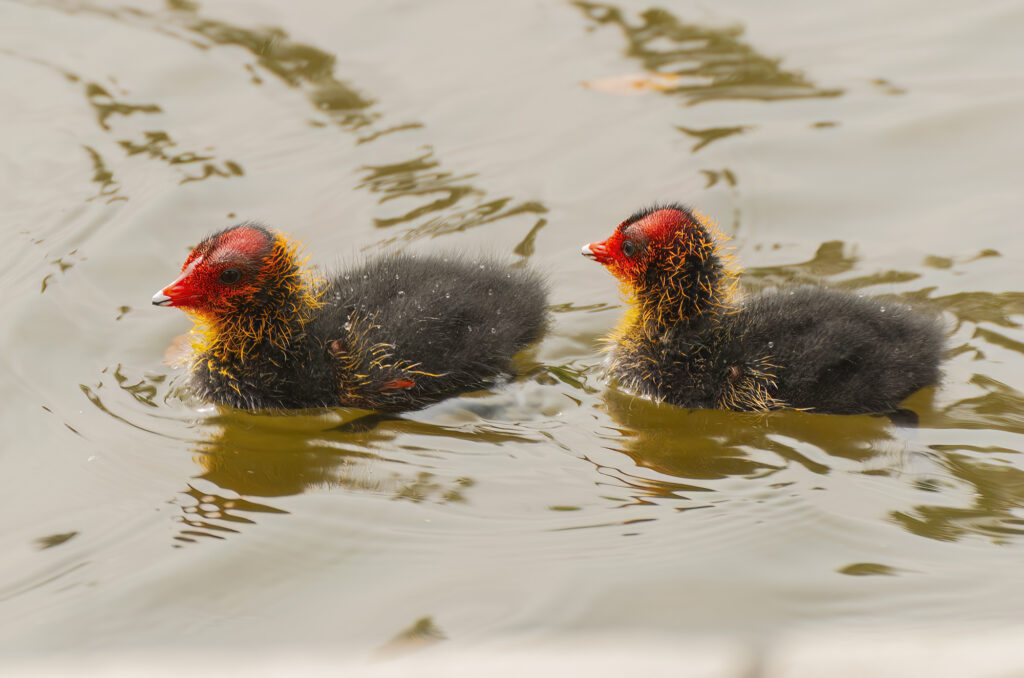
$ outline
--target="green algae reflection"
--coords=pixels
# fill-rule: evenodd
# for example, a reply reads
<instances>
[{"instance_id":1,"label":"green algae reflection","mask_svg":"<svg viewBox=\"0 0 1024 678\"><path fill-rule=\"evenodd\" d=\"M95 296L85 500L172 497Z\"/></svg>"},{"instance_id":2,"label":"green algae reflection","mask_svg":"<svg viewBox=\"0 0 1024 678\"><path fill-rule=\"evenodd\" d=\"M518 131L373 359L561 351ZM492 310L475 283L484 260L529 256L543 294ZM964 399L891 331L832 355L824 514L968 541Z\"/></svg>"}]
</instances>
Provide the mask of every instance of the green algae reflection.
<instances>
[{"instance_id":1,"label":"green algae reflection","mask_svg":"<svg viewBox=\"0 0 1024 678\"><path fill-rule=\"evenodd\" d=\"M687 22L665 9L653 8L642 11L636 21L631 21L619 6L611 3L572 2L596 26L612 26L618 28L627 42L625 53L627 57L638 60L648 72L682 76L679 85L664 89L665 93L683 98L688 105L707 101L742 99L768 101L803 98L836 97L843 93L841 89L820 88L799 72L783 69L781 59L765 56L743 40L743 28L738 26L715 28Z\"/></svg>"}]
</instances>

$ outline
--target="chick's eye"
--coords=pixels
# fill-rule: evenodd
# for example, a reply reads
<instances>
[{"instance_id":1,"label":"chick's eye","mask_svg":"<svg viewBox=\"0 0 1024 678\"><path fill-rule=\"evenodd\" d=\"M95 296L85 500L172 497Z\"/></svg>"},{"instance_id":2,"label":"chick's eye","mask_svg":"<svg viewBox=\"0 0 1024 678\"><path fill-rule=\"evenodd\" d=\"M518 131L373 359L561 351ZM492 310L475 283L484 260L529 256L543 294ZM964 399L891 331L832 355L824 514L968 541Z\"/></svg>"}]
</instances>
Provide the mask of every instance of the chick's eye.
<instances>
[{"instance_id":1,"label":"chick's eye","mask_svg":"<svg viewBox=\"0 0 1024 678\"><path fill-rule=\"evenodd\" d=\"M237 283L241 280L242 275L240 269L228 268L221 273L218 278L219 282L226 285L233 285Z\"/></svg>"},{"instance_id":2,"label":"chick's eye","mask_svg":"<svg viewBox=\"0 0 1024 678\"><path fill-rule=\"evenodd\" d=\"M624 240L621 245L621 249L624 256L631 258L635 256L639 250L638 245L634 241L630 240Z\"/></svg>"}]
</instances>

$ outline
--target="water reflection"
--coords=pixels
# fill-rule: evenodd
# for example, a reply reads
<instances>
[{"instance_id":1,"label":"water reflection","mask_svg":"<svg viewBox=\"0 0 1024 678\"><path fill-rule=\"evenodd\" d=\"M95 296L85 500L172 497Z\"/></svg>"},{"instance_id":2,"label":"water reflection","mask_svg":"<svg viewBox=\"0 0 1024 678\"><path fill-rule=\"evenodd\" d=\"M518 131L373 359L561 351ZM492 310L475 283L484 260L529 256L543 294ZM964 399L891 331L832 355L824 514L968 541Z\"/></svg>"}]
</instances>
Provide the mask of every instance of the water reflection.
<instances>
[{"instance_id":1,"label":"water reflection","mask_svg":"<svg viewBox=\"0 0 1024 678\"><path fill-rule=\"evenodd\" d=\"M194 460L204 469L199 477L240 495L266 497L276 497L300 494L310 488L343 487L383 492L386 484L383 480L362 475L362 460L380 460L372 451L391 436L381 433L377 426L350 434L346 422L337 425L333 417L303 416L263 416L239 412L224 413L204 421L204 430L209 432L207 439L196 445ZM362 413L344 414L355 422Z\"/></svg>"},{"instance_id":2,"label":"water reflection","mask_svg":"<svg viewBox=\"0 0 1024 678\"><path fill-rule=\"evenodd\" d=\"M766 267L753 267L743 270L743 281L745 286L755 290L771 285L794 284L817 284L823 278L843 274L853 269L858 259L848 249L842 241L828 241L820 244L812 258L804 262ZM755 252L762 246L755 246Z\"/></svg>"},{"instance_id":3,"label":"water reflection","mask_svg":"<svg viewBox=\"0 0 1024 678\"><path fill-rule=\"evenodd\" d=\"M876 563L862 562L848 565L837 570L841 574L852 576L894 576L900 574L901 570L884 564Z\"/></svg>"},{"instance_id":4,"label":"water reflection","mask_svg":"<svg viewBox=\"0 0 1024 678\"><path fill-rule=\"evenodd\" d=\"M373 110L374 100L334 74L336 60L334 56L312 45L295 42L280 28L244 28L200 17L194 4L169 3L172 10L164 19L218 44L243 47L257 58L256 64L292 86L304 89L313 107L343 129L360 133L359 143L373 142L383 136L423 128L420 122L408 122L379 128L381 115ZM547 209L538 201L518 201L510 196L493 198L471 181L476 176L442 170L433 149L417 150L407 160L363 168L364 175L359 187L381 195L379 203L383 205L395 201L413 204L393 216L375 219L376 226L383 228L413 223L400 238L405 240L437 236L468 229L520 214L544 214Z\"/></svg>"},{"instance_id":5,"label":"water reflection","mask_svg":"<svg viewBox=\"0 0 1024 678\"><path fill-rule=\"evenodd\" d=\"M222 166L209 162L216 156L199 154L192 151L178 153L168 152L171 148L177 145L165 131L145 131L143 135L142 143L136 143L129 140L122 140L118 143L129 157L144 154L150 158L162 161L172 166L187 165L201 163L201 174L188 174L182 172L181 184L202 180L211 177L222 177L243 176L244 172L239 164L230 160L223 161Z\"/></svg>"},{"instance_id":6,"label":"water reflection","mask_svg":"<svg viewBox=\"0 0 1024 678\"><path fill-rule=\"evenodd\" d=\"M205 539L223 539L261 521L261 516L289 513L277 499L313 492L338 490L374 494L391 500L451 504L468 502L476 483L474 477L446 471L445 450L466 448L492 452L505 445L548 443L549 438L522 428L517 422L536 413L519 411L520 399L507 393L466 395L455 411L453 403L437 405L459 424L443 425L387 414L345 409L314 410L285 414L259 414L209 406L199 411L183 382L160 373L138 372L119 364L103 369L94 383L78 385L87 400L108 418L142 433L146 439L171 441L171 450L188 449L200 471L183 482L184 488L170 502L180 508L180 528L174 538L178 545Z\"/></svg>"},{"instance_id":7,"label":"water reflection","mask_svg":"<svg viewBox=\"0 0 1024 678\"><path fill-rule=\"evenodd\" d=\"M163 109L155 104L132 104L116 100L107 89L95 82L87 82L85 86L85 94L88 101L95 111L99 126L106 131L110 131L109 118L114 115L127 116L137 113L154 114L163 113ZM76 81L82 78L74 76Z\"/></svg>"},{"instance_id":8,"label":"water reflection","mask_svg":"<svg viewBox=\"0 0 1024 678\"><path fill-rule=\"evenodd\" d=\"M990 323L1003 328L1021 328L1019 317L1024 316L1024 292L1007 292L999 293L972 291L952 294L937 298L944 308L952 313L960 320L977 324ZM1015 350L1019 350L1020 342L1014 342Z\"/></svg>"},{"instance_id":9,"label":"water reflection","mask_svg":"<svg viewBox=\"0 0 1024 678\"><path fill-rule=\"evenodd\" d=\"M41 537L36 540L36 545L38 549L43 550L55 547L65 543L79 534L78 530L69 532L54 534Z\"/></svg>"},{"instance_id":10,"label":"water reflection","mask_svg":"<svg viewBox=\"0 0 1024 678\"><path fill-rule=\"evenodd\" d=\"M1019 434L1024 432L1024 394L1013 387L988 376L977 374L970 378L970 384L981 388L984 392L980 395L959 400L944 407L926 422L930 427L942 429L961 429L965 430L978 429L1001 431Z\"/></svg>"},{"instance_id":11,"label":"water reflection","mask_svg":"<svg viewBox=\"0 0 1024 678\"><path fill-rule=\"evenodd\" d=\"M894 435L891 420L884 416L847 416L819 415L795 411L782 411L765 414L731 412L715 410L689 410L631 397L616 390L608 390L605 400L608 412L626 431L620 450L638 465L675 478L704 481L735 477L755 479L768 477L794 463L816 474L828 474L832 466L822 462L823 455L808 456L807 450L821 451L829 457L857 462L864 471L886 473L887 459L874 466L867 463L884 451L902 451L903 441Z\"/></svg>"},{"instance_id":12,"label":"water reflection","mask_svg":"<svg viewBox=\"0 0 1024 678\"><path fill-rule=\"evenodd\" d=\"M714 28L686 22L665 9L653 8L641 12L636 23L628 20L624 11L615 4L578 1L571 3L596 25L618 26L627 42L626 55L641 62L646 71L662 75L671 74L678 77L677 85L658 88L666 94L682 97L690 105L707 101L743 99L770 101L799 98L840 96L843 90L820 88L799 72L785 70L780 65L781 59L764 56L742 40L743 27Z\"/></svg>"},{"instance_id":13,"label":"water reflection","mask_svg":"<svg viewBox=\"0 0 1024 678\"><path fill-rule=\"evenodd\" d=\"M676 129L696 140L695 145L691 148L691 152L695 153L714 141L742 133L751 128L747 126L715 127L703 129L694 129L677 125Z\"/></svg>"},{"instance_id":14,"label":"water reflection","mask_svg":"<svg viewBox=\"0 0 1024 678\"><path fill-rule=\"evenodd\" d=\"M888 519L914 535L942 541L954 541L977 536L1000 544L1024 536L1024 474L1009 457L1021 451L998 447L978 448L941 444L922 447L908 443L906 432L887 417L818 415L800 412L778 412L762 415L702 410L687 410L636 399L613 390L605 395L608 412L623 429L615 447L639 465L661 475L692 482L679 483L617 472L616 477L638 492L637 501L670 498L684 503L679 509L708 507L723 500L714 481L731 477L765 480L796 464L821 477L837 472L882 476L904 488L893 494L935 495L935 502L919 502L909 509L888 511ZM926 393L915 397L912 403L926 421L943 418L931 407ZM796 483L787 475L769 487L779 489ZM878 574L855 569L845 574ZM829 486L823 477L821 487Z\"/></svg>"},{"instance_id":15,"label":"water reflection","mask_svg":"<svg viewBox=\"0 0 1024 678\"><path fill-rule=\"evenodd\" d=\"M117 195L121 188L120 182L116 181L112 172L108 167L106 162L101 155L95 148L88 146L82 146L92 159L94 169L93 182L99 184L98 193L87 200L91 200L106 198L108 204L120 200L128 200L127 196L121 195Z\"/></svg>"},{"instance_id":16,"label":"water reflection","mask_svg":"<svg viewBox=\"0 0 1024 678\"><path fill-rule=\"evenodd\" d=\"M244 172L237 162L230 160L218 161L215 155L208 153L201 154L194 151L168 152L171 148L178 145L166 131L144 131L141 140L121 139L115 140L128 157L139 155L163 162L178 170L181 184L213 177L243 176ZM160 115L165 112L159 105L152 103L133 103L119 99L106 87L69 70L45 60L3 49L0 54L30 62L56 72L63 76L67 82L76 85L82 83L85 98L94 111L98 126L106 133L114 135L117 131L111 120L114 116L127 117L135 114ZM92 161L94 172L91 181L100 185L98 193L86 200L105 198L107 203L129 199L121 192L121 184L114 179L114 172L108 160L93 146L82 144ZM185 172L185 166L192 166L201 163L199 174Z\"/></svg>"},{"instance_id":17,"label":"water reflection","mask_svg":"<svg viewBox=\"0 0 1024 678\"><path fill-rule=\"evenodd\" d=\"M166 374L148 373L129 376L125 374L126 368L119 364L112 368L108 367L102 369L98 380L91 384L78 384L78 388L87 400L101 412L115 420L145 433L171 439L180 439L180 433L172 434L167 427L167 416L160 411L160 405L155 401L162 391L164 403L168 400L175 389L168 382Z\"/></svg>"},{"instance_id":18,"label":"water reflection","mask_svg":"<svg viewBox=\"0 0 1024 678\"><path fill-rule=\"evenodd\" d=\"M69 13L85 12L160 33L204 50L220 47L243 48L254 60L245 65L247 81L256 86L263 84L263 76L274 77L289 86L303 91L318 118L311 121L318 126L332 125L357 135L357 143L363 144L424 127L417 121L385 124L371 96L335 75L337 57L316 46L292 40L286 31L277 27L243 27L201 16L198 3L170 0L165 11L152 12L136 9L111 9L84 2L52 2L45 6ZM540 215L548 211L540 201L515 199L511 196L493 197L473 182L477 175L443 170L433 150L417 145L402 161L364 168L360 187L380 195L379 204L386 205L394 201L404 206L396 214L374 220L379 228L407 226L403 233L384 240L388 242L438 236L477 227L518 215ZM176 144L167 132L147 132L141 140L122 140L118 142L129 155L139 154L177 166L201 162L200 172L183 175L181 183L216 177L243 176L242 166L232 160L214 161L214 157L193 152L172 153L168 150ZM87 84L87 95L96 110L99 123L106 129L112 115L156 114L162 111L158 103L135 103L118 100L98 83ZM104 174L113 177L113 170L103 163ZM101 196L111 185L94 178L101 183ZM534 220L534 228L543 221Z\"/></svg>"},{"instance_id":19,"label":"water reflection","mask_svg":"<svg viewBox=\"0 0 1024 678\"><path fill-rule=\"evenodd\" d=\"M215 176L226 178L245 175L238 162L230 160L218 161L214 154L186 150L178 152L170 150L179 145L168 132L148 130L142 133L140 140L118 139L117 143L128 157L140 155L162 162L179 170L182 184ZM120 100L105 87L95 82L84 82L85 97L94 110L98 125L107 133L115 133L110 121L113 116L127 117L138 113L149 115L163 114L164 110L159 105L151 103L133 103ZM93 180L102 184L100 195L104 195L103 189L112 183L112 172L95 149L85 147L93 160L96 171ZM198 165L200 173L186 173L185 165ZM74 76L74 81L82 80L81 76ZM126 196L121 195L116 198L126 200Z\"/></svg>"},{"instance_id":20,"label":"water reflection","mask_svg":"<svg viewBox=\"0 0 1024 678\"><path fill-rule=\"evenodd\" d=\"M85 259L78 253L78 249L74 248L59 258L47 262L48 265L55 268L57 272L46 274L41 282L40 289L40 293L44 293L56 280L55 275L63 276L69 270ZM41 240L33 244L41 244Z\"/></svg>"},{"instance_id":21,"label":"water reflection","mask_svg":"<svg viewBox=\"0 0 1024 678\"><path fill-rule=\"evenodd\" d=\"M203 471L191 480L176 503L182 506L184 527L177 541L194 541L200 537L223 538L243 525L257 522L254 514L287 513L263 499L298 495L311 490L341 489L382 495L392 499L418 502L463 503L476 481L468 477L447 477L429 469L437 450L398 444L398 437L409 434L498 444L506 442L521 442L525 439L513 432L461 430L356 410L334 410L304 414L267 416L227 410L202 422L205 439L194 445L194 460ZM393 456L394 450L404 450L409 455Z\"/></svg>"},{"instance_id":22,"label":"water reflection","mask_svg":"<svg viewBox=\"0 0 1024 678\"><path fill-rule=\"evenodd\" d=\"M918 489L936 494L936 503L923 503L908 511L892 511L890 518L912 534L943 541L956 541L969 536L983 537L997 543L1005 543L1024 534L1024 472L1006 461L986 461L977 451L965 447L935 446L940 462L948 473L943 481L920 485ZM981 454L1004 452L1008 451L997 448L980 450ZM950 505L954 498L963 505ZM1016 455L1020 451L1009 451Z\"/></svg>"},{"instance_id":23,"label":"water reflection","mask_svg":"<svg viewBox=\"0 0 1024 678\"><path fill-rule=\"evenodd\" d=\"M376 102L349 84L336 78L334 74L336 62L335 56L312 45L293 41L285 31L276 27L247 28L203 17L198 12L198 4L190 3L168 2L169 12L148 17L154 20L184 29L191 34L191 40L198 36L209 42L197 43L208 47L213 45L241 47L255 57L255 63L247 67L253 75L253 84L260 85L262 81L257 74L262 68L290 86L304 89L313 107L328 116L336 125L353 130L366 127L380 117L369 108Z\"/></svg>"},{"instance_id":24,"label":"water reflection","mask_svg":"<svg viewBox=\"0 0 1024 678\"><path fill-rule=\"evenodd\" d=\"M726 167L721 170L700 170L700 173L704 175L707 180L704 188L708 189L723 181L730 187L734 187L738 184L735 174Z\"/></svg>"},{"instance_id":25,"label":"water reflection","mask_svg":"<svg viewBox=\"0 0 1024 678\"><path fill-rule=\"evenodd\" d=\"M394 200L407 199L416 205L392 217L374 219L375 225L382 228L415 221L436 213L444 213L444 217L436 216L408 230L401 237L408 240L426 236L433 237L465 230L519 214L544 214L548 210L537 201L517 202L510 196L481 202L484 197L483 192L468 181L477 175L472 174L458 175L438 169L441 163L434 157L434 151L428 148L418 156L400 162L362 168L365 172L359 187L383 195L378 202L385 204ZM462 208L460 204L469 197L475 198L472 205Z\"/></svg>"},{"instance_id":26,"label":"water reflection","mask_svg":"<svg viewBox=\"0 0 1024 678\"><path fill-rule=\"evenodd\" d=\"M155 408L159 406L155 401L159 386L165 382L167 375L159 374L149 374L133 379L125 375L123 366L119 363L113 371L113 376L119 388L128 394L138 402L149 407Z\"/></svg>"},{"instance_id":27,"label":"water reflection","mask_svg":"<svg viewBox=\"0 0 1024 678\"><path fill-rule=\"evenodd\" d=\"M403 630L377 650L376 654L381 657L390 657L407 654L436 644L448 638L432 617L428 616L416 620L411 626Z\"/></svg>"}]
</instances>

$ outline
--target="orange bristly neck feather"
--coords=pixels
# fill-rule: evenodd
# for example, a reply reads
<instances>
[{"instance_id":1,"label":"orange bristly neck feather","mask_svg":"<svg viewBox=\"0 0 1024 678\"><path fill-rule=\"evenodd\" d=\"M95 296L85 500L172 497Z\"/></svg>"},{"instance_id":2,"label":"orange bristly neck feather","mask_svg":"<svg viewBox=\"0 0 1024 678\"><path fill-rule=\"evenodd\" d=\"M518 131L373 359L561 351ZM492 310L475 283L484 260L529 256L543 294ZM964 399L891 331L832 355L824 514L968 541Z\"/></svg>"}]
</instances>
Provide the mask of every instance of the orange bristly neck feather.
<instances>
[{"instance_id":1,"label":"orange bristly neck feather","mask_svg":"<svg viewBox=\"0 0 1024 678\"><path fill-rule=\"evenodd\" d=\"M631 307L610 339L615 340L637 331L649 338L660 337L668 328L681 324L710 319L735 311L734 299L738 273L733 267L733 258L722 245L728 240L717 228L715 224L702 215L695 215L698 221L692 228L678 230L658 264L657 272L643 288L630 283L622 286L623 297Z\"/></svg>"},{"instance_id":2,"label":"orange bristly neck feather","mask_svg":"<svg viewBox=\"0 0 1024 678\"><path fill-rule=\"evenodd\" d=\"M236 298L227 308L212 310L190 310L189 314L195 323L190 335L194 357L205 354L209 358L225 362L243 361L258 349L274 348L283 353L297 336L302 334L306 326L317 310L323 306L321 298L325 289L323 278L313 270L305 268L306 258L300 259L300 243L280 235L276 235L271 254L258 276L262 286L259 292L260 302L255 301L256 294Z\"/></svg>"}]
</instances>

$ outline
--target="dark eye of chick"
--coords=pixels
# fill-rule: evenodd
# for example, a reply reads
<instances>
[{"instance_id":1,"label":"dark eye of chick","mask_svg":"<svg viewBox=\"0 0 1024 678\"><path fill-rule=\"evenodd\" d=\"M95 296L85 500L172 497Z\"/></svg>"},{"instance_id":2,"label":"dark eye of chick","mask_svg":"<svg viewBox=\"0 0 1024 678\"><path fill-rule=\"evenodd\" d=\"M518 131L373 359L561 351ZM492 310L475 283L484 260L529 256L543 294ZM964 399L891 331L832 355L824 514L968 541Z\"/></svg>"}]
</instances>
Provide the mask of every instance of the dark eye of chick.
<instances>
[{"instance_id":1,"label":"dark eye of chick","mask_svg":"<svg viewBox=\"0 0 1024 678\"><path fill-rule=\"evenodd\" d=\"M632 258L638 253L639 249L638 245L634 241L630 240L624 240L621 245L621 249L624 256L628 258Z\"/></svg>"},{"instance_id":2,"label":"dark eye of chick","mask_svg":"<svg viewBox=\"0 0 1024 678\"><path fill-rule=\"evenodd\" d=\"M229 285L233 285L239 282L243 276L239 269L229 268L223 271L219 276L218 281L222 284Z\"/></svg>"}]
</instances>

